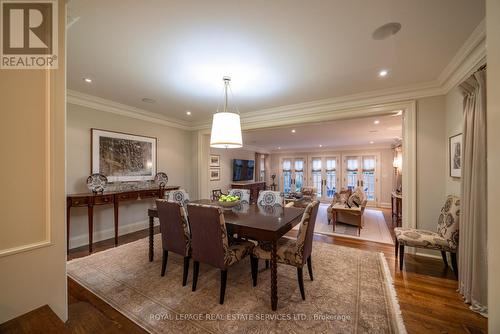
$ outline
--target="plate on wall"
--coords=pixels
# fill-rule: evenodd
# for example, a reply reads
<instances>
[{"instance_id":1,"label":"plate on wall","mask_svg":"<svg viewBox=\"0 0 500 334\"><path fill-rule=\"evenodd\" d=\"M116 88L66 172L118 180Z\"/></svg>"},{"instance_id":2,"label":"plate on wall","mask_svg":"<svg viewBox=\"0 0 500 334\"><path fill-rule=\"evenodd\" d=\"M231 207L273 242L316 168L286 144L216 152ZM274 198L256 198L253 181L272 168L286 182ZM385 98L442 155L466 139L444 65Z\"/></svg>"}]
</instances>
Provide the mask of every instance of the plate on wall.
<instances>
[{"instance_id":1,"label":"plate on wall","mask_svg":"<svg viewBox=\"0 0 500 334\"><path fill-rule=\"evenodd\" d=\"M156 174L154 180L157 185L162 188L166 186L168 182L168 178L167 174L163 172L160 172Z\"/></svg>"},{"instance_id":2,"label":"plate on wall","mask_svg":"<svg viewBox=\"0 0 500 334\"><path fill-rule=\"evenodd\" d=\"M108 182L107 177L101 174L97 173L93 174L91 174L87 179L87 185L88 189L94 193L96 193L103 192L106 187Z\"/></svg>"}]
</instances>

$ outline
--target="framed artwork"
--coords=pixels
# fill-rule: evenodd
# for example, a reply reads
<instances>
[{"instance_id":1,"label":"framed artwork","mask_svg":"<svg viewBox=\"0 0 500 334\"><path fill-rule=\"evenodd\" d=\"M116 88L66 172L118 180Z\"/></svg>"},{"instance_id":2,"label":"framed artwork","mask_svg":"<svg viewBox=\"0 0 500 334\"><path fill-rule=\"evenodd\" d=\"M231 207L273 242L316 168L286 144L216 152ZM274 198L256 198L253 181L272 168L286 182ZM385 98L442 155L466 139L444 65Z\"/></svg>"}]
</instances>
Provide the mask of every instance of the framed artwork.
<instances>
[{"instance_id":1,"label":"framed artwork","mask_svg":"<svg viewBox=\"0 0 500 334\"><path fill-rule=\"evenodd\" d=\"M210 159L209 164L210 167L220 167L220 155L210 155Z\"/></svg>"},{"instance_id":2,"label":"framed artwork","mask_svg":"<svg viewBox=\"0 0 500 334\"><path fill-rule=\"evenodd\" d=\"M106 176L109 182L153 180L157 172L157 138L96 129L91 129L91 173L98 173Z\"/></svg>"},{"instance_id":3,"label":"framed artwork","mask_svg":"<svg viewBox=\"0 0 500 334\"><path fill-rule=\"evenodd\" d=\"M211 168L210 167L209 172L210 181L219 181L220 179L220 168Z\"/></svg>"},{"instance_id":4,"label":"framed artwork","mask_svg":"<svg viewBox=\"0 0 500 334\"><path fill-rule=\"evenodd\" d=\"M462 156L463 149L462 142L462 134L458 134L449 138L449 155L450 177L461 178Z\"/></svg>"}]
</instances>

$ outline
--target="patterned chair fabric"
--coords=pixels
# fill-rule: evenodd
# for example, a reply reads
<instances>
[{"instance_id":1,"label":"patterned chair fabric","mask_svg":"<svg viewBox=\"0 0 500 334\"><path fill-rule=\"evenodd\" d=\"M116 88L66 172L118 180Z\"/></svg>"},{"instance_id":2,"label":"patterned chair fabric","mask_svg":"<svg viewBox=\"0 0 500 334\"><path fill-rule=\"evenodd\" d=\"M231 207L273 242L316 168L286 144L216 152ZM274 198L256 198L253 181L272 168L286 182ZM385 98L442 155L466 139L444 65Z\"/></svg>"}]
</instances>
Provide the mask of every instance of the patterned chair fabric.
<instances>
[{"instance_id":1,"label":"patterned chair fabric","mask_svg":"<svg viewBox=\"0 0 500 334\"><path fill-rule=\"evenodd\" d=\"M459 229L460 199L455 196L449 195L441 211L438 221L437 232L408 228L401 228L399 227L394 229L397 239L400 245L422 248L434 249L449 252L455 253L458 247Z\"/></svg>"},{"instance_id":2,"label":"patterned chair fabric","mask_svg":"<svg viewBox=\"0 0 500 334\"><path fill-rule=\"evenodd\" d=\"M186 206L189 202L190 201L188 193L183 189L178 189L180 190L175 190L166 192L165 194L165 198L170 202L176 202L180 203L184 206Z\"/></svg>"},{"instance_id":3,"label":"patterned chair fabric","mask_svg":"<svg viewBox=\"0 0 500 334\"><path fill-rule=\"evenodd\" d=\"M192 256L194 260L210 264L215 266L223 270L242 259L251 253L255 243L248 241L235 239L230 244L228 237L223 211L220 207L200 204L188 204L188 210L192 232Z\"/></svg>"},{"instance_id":4,"label":"patterned chair fabric","mask_svg":"<svg viewBox=\"0 0 500 334\"><path fill-rule=\"evenodd\" d=\"M177 202L169 202L164 199L157 199L156 203L158 210L158 214L160 222L160 228L162 239L163 249L185 256L190 256L191 252L191 237L188 219L186 211L182 204Z\"/></svg>"},{"instance_id":5,"label":"patterned chair fabric","mask_svg":"<svg viewBox=\"0 0 500 334\"><path fill-rule=\"evenodd\" d=\"M304 198L304 199L312 202L312 201L316 200L317 190L317 188L315 187L309 187L305 186L301 188L301 191L300 191Z\"/></svg>"},{"instance_id":6,"label":"patterned chair fabric","mask_svg":"<svg viewBox=\"0 0 500 334\"><path fill-rule=\"evenodd\" d=\"M249 204L250 202L250 190L248 189L232 189L229 191L229 195L234 196L238 196L240 199L240 203L245 204Z\"/></svg>"},{"instance_id":7,"label":"patterned chair fabric","mask_svg":"<svg viewBox=\"0 0 500 334\"><path fill-rule=\"evenodd\" d=\"M284 198L283 194L277 191L270 191L266 190L264 191L260 191L257 202L257 204L264 206L284 206Z\"/></svg>"},{"instance_id":8,"label":"patterned chair fabric","mask_svg":"<svg viewBox=\"0 0 500 334\"><path fill-rule=\"evenodd\" d=\"M319 205L319 201L314 201L307 206L302 217L299 227L299 231L296 239L284 238L279 239L277 245L277 258L278 262L283 263L297 267L302 267L311 254L312 248L312 241L315 222ZM267 260L271 259L271 243L261 243L253 249L253 255L258 258Z\"/></svg>"}]
</instances>

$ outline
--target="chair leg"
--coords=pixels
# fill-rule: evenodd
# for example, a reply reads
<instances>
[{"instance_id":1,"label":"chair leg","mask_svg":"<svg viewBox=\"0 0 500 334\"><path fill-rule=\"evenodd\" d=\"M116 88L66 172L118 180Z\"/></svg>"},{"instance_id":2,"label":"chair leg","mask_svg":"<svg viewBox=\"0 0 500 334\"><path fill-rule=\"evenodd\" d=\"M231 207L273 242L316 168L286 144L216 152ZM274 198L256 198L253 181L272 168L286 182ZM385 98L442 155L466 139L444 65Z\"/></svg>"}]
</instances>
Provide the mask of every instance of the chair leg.
<instances>
[{"instance_id":1,"label":"chair leg","mask_svg":"<svg viewBox=\"0 0 500 334\"><path fill-rule=\"evenodd\" d=\"M455 276L458 277L458 268L456 256L456 253L450 252L451 258L452 266Z\"/></svg>"},{"instance_id":2,"label":"chair leg","mask_svg":"<svg viewBox=\"0 0 500 334\"><path fill-rule=\"evenodd\" d=\"M311 256L310 255L307 259L308 273L309 271L310 280L313 281L313 277L312 264Z\"/></svg>"},{"instance_id":3,"label":"chair leg","mask_svg":"<svg viewBox=\"0 0 500 334\"><path fill-rule=\"evenodd\" d=\"M220 304L222 305L224 302L225 293L227 278L227 270L221 270L221 277L220 296Z\"/></svg>"},{"instance_id":4,"label":"chair leg","mask_svg":"<svg viewBox=\"0 0 500 334\"><path fill-rule=\"evenodd\" d=\"M404 247L405 247L404 245L400 245L400 253L399 257L400 263L400 268L401 272L403 270L404 256Z\"/></svg>"},{"instance_id":5,"label":"chair leg","mask_svg":"<svg viewBox=\"0 0 500 334\"><path fill-rule=\"evenodd\" d=\"M446 268L447 266L448 268L447 253L445 251L441 251L442 258Z\"/></svg>"},{"instance_id":6,"label":"chair leg","mask_svg":"<svg viewBox=\"0 0 500 334\"><path fill-rule=\"evenodd\" d=\"M185 286L186 286L187 282L188 271L189 269L190 258L189 256L185 256L184 259L183 277L183 279L182 285Z\"/></svg>"},{"instance_id":7,"label":"chair leg","mask_svg":"<svg viewBox=\"0 0 500 334\"><path fill-rule=\"evenodd\" d=\"M265 260L265 268L268 269L269 269L270 261L269 260Z\"/></svg>"},{"instance_id":8,"label":"chair leg","mask_svg":"<svg viewBox=\"0 0 500 334\"><path fill-rule=\"evenodd\" d=\"M299 287L302 299L305 300L305 296L303 280L303 269L301 268L297 268L297 275Z\"/></svg>"},{"instance_id":9,"label":"chair leg","mask_svg":"<svg viewBox=\"0 0 500 334\"><path fill-rule=\"evenodd\" d=\"M258 263L259 259L256 257L252 255L251 255L250 261L251 259L251 269L253 285L254 287L257 285L258 267Z\"/></svg>"},{"instance_id":10,"label":"chair leg","mask_svg":"<svg viewBox=\"0 0 500 334\"><path fill-rule=\"evenodd\" d=\"M395 258L397 259L398 256L399 244L398 240L396 238L395 243Z\"/></svg>"},{"instance_id":11,"label":"chair leg","mask_svg":"<svg viewBox=\"0 0 500 334\"><path fill-rule=\"evenodd\" d=\"M162 277L165 276L166 269L168 257L168 251L164 249L163 251L162 262L161 275Z\"/></svg>"},{"instance_id":12,"label":"chair leg","mask_svg":"<svg viewBox=\"0 0 500 334\"><path fill-rule=\"evenodd\" d=\"M196 291L196 287L198 278L199 268L199 262L197 261L193 261L193 278L192 287L192 291Z\"/></svg>"}]
</instances>

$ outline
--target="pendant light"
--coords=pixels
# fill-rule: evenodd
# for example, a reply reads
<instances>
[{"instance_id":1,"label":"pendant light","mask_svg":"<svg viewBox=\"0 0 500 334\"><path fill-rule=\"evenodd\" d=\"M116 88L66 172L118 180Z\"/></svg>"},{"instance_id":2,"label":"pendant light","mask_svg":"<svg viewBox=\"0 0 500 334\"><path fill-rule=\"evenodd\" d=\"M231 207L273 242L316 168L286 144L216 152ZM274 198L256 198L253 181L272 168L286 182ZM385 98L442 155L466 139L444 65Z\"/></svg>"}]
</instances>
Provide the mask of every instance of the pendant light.
<instances>
[{"instance_id":1,"label":"pendant light","mask_svg":"<svg viewBox=\"0 0 500 334\"><path fill-rule=\"evenodd\" d=\"M212 128L211 132L210 147L217 148L240 148L243 146L240 120L240 116L238 112L232 112L228 110L228 91L231 78L229 77L223 77L224 85L224 109L220 113L219 109L213 116Z\"/></svg>"}]
</instances>

